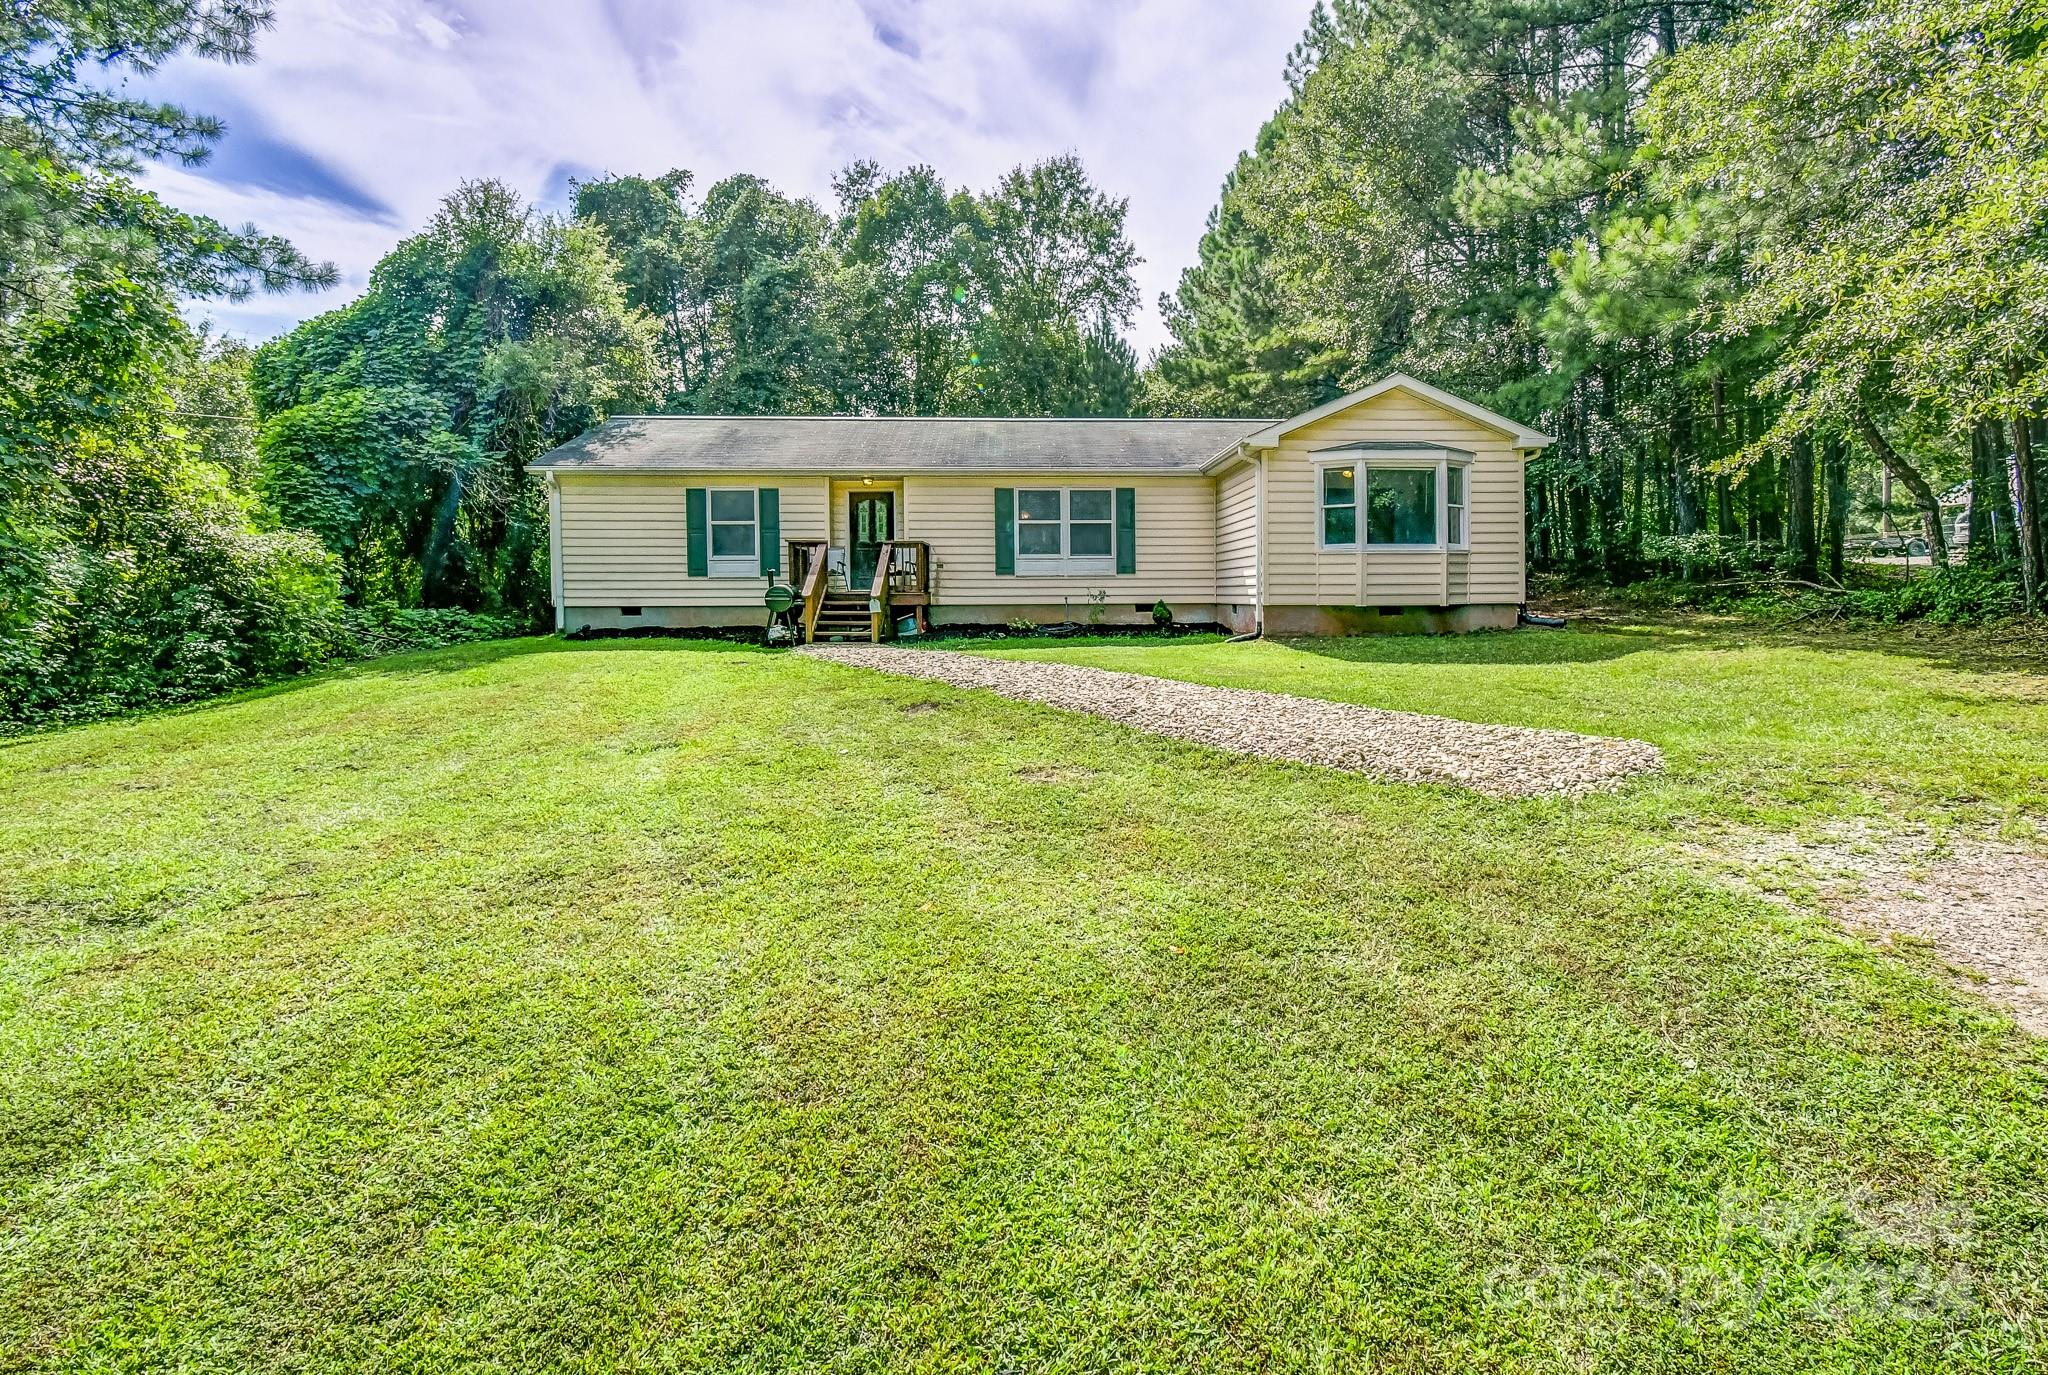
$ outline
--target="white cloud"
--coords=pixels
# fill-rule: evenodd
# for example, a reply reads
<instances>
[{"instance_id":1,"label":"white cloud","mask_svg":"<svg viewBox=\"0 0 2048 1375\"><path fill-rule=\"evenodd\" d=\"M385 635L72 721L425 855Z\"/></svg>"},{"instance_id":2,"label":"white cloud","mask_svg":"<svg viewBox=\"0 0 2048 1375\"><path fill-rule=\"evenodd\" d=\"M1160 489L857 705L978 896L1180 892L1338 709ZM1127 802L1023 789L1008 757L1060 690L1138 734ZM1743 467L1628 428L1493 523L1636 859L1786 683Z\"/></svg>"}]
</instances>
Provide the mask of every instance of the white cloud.
<instances>
[{"instance_id":1,"label":"white cloud","mask_svg":"<svg viewBox=\"0 0 2048 1375\"><path fill-rule=\"evenodd\" d=\"M688 7L652 0L303 0L284 8L250 68L179 62L159 82L199 109L248 110L270 140L301 151L390 208L395 225L332 202L210 181L204 171L158 170L152 178L176 205L289 235L303 250L341 266L345 285L327 296L207 306L228 328L264 334L359 293L370 266L465 177L496 176L538 197L561 167L649 173L687 166L703 186L734 171L756 172L786 191L829 202L831 174L858 157L892 168L927 162L952 184L984 188L1011 165L1074 151L1105 191L1128 198L1144 304L1134 332L1142 353L1164 339L1154 302L1193 258L1206 214L1227 169L1283 95L1283 59L1307 20L1308 0L1214 5L1178 0L1034 0L998 7L923 5L910 0L778 0Z\"/></svg>"}]
</instances>

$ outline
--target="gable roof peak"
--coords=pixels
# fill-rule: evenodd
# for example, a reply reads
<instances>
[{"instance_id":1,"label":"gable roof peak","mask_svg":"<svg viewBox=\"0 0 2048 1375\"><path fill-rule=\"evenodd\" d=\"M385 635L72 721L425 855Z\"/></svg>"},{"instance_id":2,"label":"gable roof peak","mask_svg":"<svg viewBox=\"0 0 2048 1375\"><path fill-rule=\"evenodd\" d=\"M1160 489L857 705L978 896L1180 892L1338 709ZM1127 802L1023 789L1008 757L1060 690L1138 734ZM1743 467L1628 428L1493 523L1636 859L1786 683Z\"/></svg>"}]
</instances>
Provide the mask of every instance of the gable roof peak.
<instances>
[{"instance_id":1,"label":"gable roof peak","mask_svg":"<svg viewBox=\"0 0 2048 1375\"><path fill-rule=\"evenodd\" d=\"M1552 437L1503 415L1402 372L1391 372L1369 385L1246 436L1242 444L1259 448L1272 447L1288 433L1396 390L1406 391L1475 423L1508 436L1517 449L1540 449L1554 442Z\"/></svg>"}]
</instances>

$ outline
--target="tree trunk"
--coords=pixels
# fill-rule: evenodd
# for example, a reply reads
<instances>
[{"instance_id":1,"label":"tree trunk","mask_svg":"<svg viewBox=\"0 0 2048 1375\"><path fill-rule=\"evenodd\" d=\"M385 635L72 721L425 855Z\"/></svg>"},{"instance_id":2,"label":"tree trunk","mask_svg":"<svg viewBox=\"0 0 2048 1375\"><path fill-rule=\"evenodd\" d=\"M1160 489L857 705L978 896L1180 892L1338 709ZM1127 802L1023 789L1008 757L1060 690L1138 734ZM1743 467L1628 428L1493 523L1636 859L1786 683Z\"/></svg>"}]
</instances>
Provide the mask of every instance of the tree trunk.
<instances>
[{"instance_id":1,"label":"tree trunk","mask_svg":"<svg viewBox=\"0 0 2048 1375\"><path fill-rule=\"evenodd\" d=\"M2017 563L2021 556L2014 510L2005 426L2002 421L1994 419L1984 423L1980 428L1984 441L1984 487L1980 498L1973 482L1972 527L1973 537L1980 512L1985 517L1990 528L1992 542L1988 547L1992 561Z\"/></svg>"},{"instance_id":2,"label":"tree trunk","mask_svg":"<svg viewBox=\"0 0 2048 1375\"><path fill-rule=\"evenodd\" d=\"M2035 481L2032 426L2029 417L2015 413L2011 419L2011 484L2015 499L2015 527L2018 537L2022 582L2023 607L2030 612L2044 610L2044 576L2048 576L2048 567L2044 567L2043 528L2040 511L2039 488Z\"/></svg>"},{"instance_id":3,"label":"tree trunk","mask_svg":"<svg viewBox=\"0 0 2048 1375\"><path fill-rule=\"evenodd\" d=\"M1838 585L1844 577L1845 549L1849 501L1847 447L1838 435L1830 434L1823 439L1822 458L1826 488L1826 514L1822 537L1825 545L1826 565L1829 575Z\"/></svg>"},{"instance_id":4,"label":"tree trunk","mask_svg":"<svg viewBox=\"0 0 2048 1375\"><path fill-rule=\"evenodd\" d=\"M1759 544L1783 544L1785 540L1780 478L1781 464L1775 454L1766 454L1758 460L1752 471L1750 488L1754 507L1754 539Z\"/></svg>"},{"instance_id":5,"label":"tree trunk","mask_svg":"<svg viewBox=\"0 0 2048 1375\"><path fill-rule=\"evenodd\" d=\"M1923 475L1895 449L1877 428L1866 409L1858 408L1854 418L1860 436L1889 474L1906 486L1921 511L1923 526L1936 566L1944 566L1948 563L1947 544L1941 523L1939 501Z\"/></svg>"},{"instance_id":6,"label":"tree trunk","mask_svg":"<svg viewBox=\"0 0 2048 1375\"><path fill-rule=\"evenodd\" d=\"M1646 523L1645 471L1648 465L1646 453L1638 451L1634 454L1632 478L1633 495L1632 510L1632 521L1629 537L1629 557L1632 564L1640 559L1642 538Z\"/></svg>"},{"instance_id":7,"label":"tree trunk","mask_svg":"<svg viewBox=\"0 0 2048 1375\"><path fill-rule=\"evenodd\" d=\"M1967 541L1967 557L1970 564L1979 566L2000 561L1997 547L2002 524L1996 520L1993 494L1996 487L2003 486L2000 457L1995 450L1990 422L1979 422L1972 429L1970 435L1971 463L1970 496L1968 509L1969 529Z\"/></svg>"},{"instance_id":8,"label":"tree trunk","mask_svg":"<svg viewBox=\"0 0 2048 1375\"><path fill-rule=\"evenodd\" d=\"M1674 533L1680 536L1690 536L1700 532L1700 515L1690 443L1690 417L1682 411L1674 413L1670 423L1670 446L1672 505Z\"/></svg>"},{"instance_id":9,"label":"tree trunk","mask_svg":"<svg viewBox=\"0 0 2048 1375\"><path fill-rule=\"evenodd\" d=\"M1817 576L1817 552L1815 546L1813 442L1811 436L1801 436L1794 441L1787 470L1788 492L1788 520L1785 536L1788 563L1795 576L1811 581Z\"/></svg>"}]
</instances>

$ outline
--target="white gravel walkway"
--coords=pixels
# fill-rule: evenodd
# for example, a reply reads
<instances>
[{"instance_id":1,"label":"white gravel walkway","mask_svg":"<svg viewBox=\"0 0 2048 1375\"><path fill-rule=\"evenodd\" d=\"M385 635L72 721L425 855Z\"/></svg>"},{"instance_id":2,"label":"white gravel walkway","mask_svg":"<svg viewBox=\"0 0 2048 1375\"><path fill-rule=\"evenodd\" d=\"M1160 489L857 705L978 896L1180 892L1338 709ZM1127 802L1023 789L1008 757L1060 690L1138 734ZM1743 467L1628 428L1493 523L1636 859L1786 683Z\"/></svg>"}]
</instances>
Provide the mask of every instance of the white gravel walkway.
<instances>
[{"instance_id":1,"label":"white gravel walkway","mask_svg":"<svg viewBox=\"0 0 2048 1375\"><path fill-rule=\"evenodd\" d=\"M820 644L799 651L833 663L994 692L1002 696L1094 715L1149 732L1249 755L1321 765L1394 781L1450 783L1495 796L1577 795L1618 786L1629 777L1658 770L1664 761L1658 748L1643 742L1528 728L1467 723L1444 718L1238 688L1214 686L1066 664L991 659L965 653L855 644Z\"/></svg>"}]
</instances>

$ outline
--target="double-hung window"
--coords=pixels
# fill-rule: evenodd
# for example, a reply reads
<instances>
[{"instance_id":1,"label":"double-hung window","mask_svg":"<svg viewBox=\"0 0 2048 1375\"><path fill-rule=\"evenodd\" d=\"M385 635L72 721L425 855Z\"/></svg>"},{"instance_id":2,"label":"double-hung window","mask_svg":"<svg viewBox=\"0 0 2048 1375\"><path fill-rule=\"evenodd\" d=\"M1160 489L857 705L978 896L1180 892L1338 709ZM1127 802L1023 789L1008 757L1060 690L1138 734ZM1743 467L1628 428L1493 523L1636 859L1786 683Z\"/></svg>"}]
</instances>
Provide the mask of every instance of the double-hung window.
<instances>
[{"instance_id":1,"label":"double-hung window","mask_svg":"<svg viewBox=\"0 0 2048 1375\"><path fill-rule=\"evenodd\" d=\"M1330 465L1321 470L1322 512L1322 542L1326 547L1347 548L1357 544L1357 469L1350 465Z\"/></svg>"},{"instance_id":2,"label":"double-hung window","mask_svg":"<svg viewBox=\"0 0 2048 1375\"><path fill-rule=\"evenodd\" d=\"M1324 549L1348 550L1360 547L1394 549L1464 549L1467 544L1467 472L1465 464L1446 453L1432 455L1400 453L1367 460L1361 455L1326 461L1319 466L1320 542Z\"/></svg>"},{"instance_id":3,"label":"double-hung window","mask_svg":"<svg viewBox=\"0 0 2048 1375\"><path fill-rule=\"evenodd\" d=\"M1018 489L1016 493L1016 555L1018 572L1028 574L1112 574L1116 571L1113 489L1073 488L1069 489Z\"/></svg>"},{"instance_id":4,"label":"double-hung window","mask_svg":"<svg viewBox=\"0 0 2048 1375\"><path fill-rule=\"evenodd\" d=\"M716 577L751 577L760 574L759 537L759 503L756 488L709 488L709 574Z\"/></svg>"}]
</instances>

